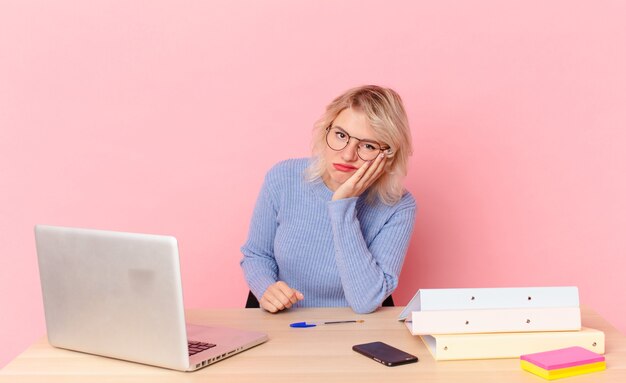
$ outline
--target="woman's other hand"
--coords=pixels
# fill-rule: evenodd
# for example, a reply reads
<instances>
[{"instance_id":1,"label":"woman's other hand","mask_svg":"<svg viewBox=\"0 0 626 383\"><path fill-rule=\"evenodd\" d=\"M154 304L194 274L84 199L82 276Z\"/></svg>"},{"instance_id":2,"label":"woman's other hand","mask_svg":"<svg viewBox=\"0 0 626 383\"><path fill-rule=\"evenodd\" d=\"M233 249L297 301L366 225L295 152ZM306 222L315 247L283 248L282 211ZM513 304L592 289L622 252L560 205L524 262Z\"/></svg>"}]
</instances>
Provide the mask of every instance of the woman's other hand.
<instances>
[{"instance_id":1,"label":"woman's other hand","mask_svg":"<svg viewBox=\"0 0 626 383\"><path fill-rule=\"evenodd\" d=\"M267 288L260 300L260 306L267 311L274 313L290 308L299 301L304 299L304 295L300 292L290 287L283 281L278 281Z\"/></svg>"}]
</instances>

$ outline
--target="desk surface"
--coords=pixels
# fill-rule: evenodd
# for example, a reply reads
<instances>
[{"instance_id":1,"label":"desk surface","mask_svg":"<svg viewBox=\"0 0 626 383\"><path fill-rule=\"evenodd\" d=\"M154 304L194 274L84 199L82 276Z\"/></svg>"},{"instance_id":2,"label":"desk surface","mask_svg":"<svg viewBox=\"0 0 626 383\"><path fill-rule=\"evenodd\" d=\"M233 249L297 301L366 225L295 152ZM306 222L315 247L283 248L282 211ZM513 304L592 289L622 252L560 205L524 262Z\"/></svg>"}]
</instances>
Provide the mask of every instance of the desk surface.
<instances>
[{"instance_id":1,"label":"desk surface","mask_svg":"<svg viewBox=\"0 0 626 383\"><path fill-rule=\"evenodd\" d=\"M265 331L270 337L269 342L190 374L53 348L42 338L0 371L0 382L94 382L107 381L140 382L298 382L378 382L382 381L401 382L540 382L544 380L521 370L518 359L477 360L473 361L435 361L420 339L411 335L403 323L395 321L402 307L381 309L373 314L357 315L347 308L324 308L291 310L275 315L256 309L205 309L187 310L187 321L194 323ZM596 313L586 307L582 309L583 326L605 330L607 371L570 378L566 382L626 382L626 338ZM419 363L393 367L383 366L352 351L352 345L371 341L383 341L419 357ZM300 329L288 327L290 322L324 320L365 319L365 323L329 325Z\"/></svg>"}]
</instances>

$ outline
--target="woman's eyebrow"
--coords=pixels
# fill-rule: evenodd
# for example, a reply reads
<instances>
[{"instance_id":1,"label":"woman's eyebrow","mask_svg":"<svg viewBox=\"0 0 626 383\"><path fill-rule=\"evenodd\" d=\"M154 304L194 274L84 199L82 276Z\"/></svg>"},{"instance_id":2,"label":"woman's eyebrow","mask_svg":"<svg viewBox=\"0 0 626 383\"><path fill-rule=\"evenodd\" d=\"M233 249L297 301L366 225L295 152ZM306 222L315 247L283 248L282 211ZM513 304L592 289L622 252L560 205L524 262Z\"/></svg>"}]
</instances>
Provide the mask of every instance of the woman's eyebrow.
<instances>
[{"instance_id":1,"label":"woman's eyebrow","mask_svg":"<svg viewBox=\"0 0 626 383\"><path fill-rule=\"evenodd\" d=\"M332 128L335 128L340 130L349 135L350 135L350 137L358 139L359 141L363 141L373 143L380 144L378 140L365 138L362 139L354 136L348 132L340 126L336 125L331 125Z\"/></svg>"}]
</instances>

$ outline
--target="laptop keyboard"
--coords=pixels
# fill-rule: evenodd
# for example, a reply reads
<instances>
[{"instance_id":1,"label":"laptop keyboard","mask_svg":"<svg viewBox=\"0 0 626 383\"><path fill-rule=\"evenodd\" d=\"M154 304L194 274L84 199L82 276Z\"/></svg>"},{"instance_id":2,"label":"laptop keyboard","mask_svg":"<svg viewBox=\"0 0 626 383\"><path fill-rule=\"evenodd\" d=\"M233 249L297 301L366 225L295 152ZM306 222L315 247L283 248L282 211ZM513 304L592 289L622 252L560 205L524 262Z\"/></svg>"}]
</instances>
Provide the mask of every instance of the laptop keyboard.
<instances>
[{"instance_id":1,"label":"laptop keyboard","mask_svg":"<svg viewBox=\"0 0 626 383\"><path fill-rule=\"evenodd\" d=\"M216 346L215 344L207 343L192 341L188 341L188 346L189 356L190 356L194 355L200 352L211 348Z\"/></svg>"}]
</instances>

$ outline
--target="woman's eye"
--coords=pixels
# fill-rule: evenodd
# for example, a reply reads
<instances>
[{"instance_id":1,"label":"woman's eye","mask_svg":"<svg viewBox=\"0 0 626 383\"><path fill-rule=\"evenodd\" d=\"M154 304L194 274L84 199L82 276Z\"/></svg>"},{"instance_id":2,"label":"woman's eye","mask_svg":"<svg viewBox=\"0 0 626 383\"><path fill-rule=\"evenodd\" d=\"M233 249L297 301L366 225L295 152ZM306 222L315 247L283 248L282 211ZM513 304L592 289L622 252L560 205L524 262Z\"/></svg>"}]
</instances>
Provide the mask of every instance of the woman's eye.
<instances>
[{"instance_id":1,"label":"woman's eye","mask_svg":"<svg viewBox=\"0 0 626 383\"><path fill-rule=\"evenodd\" d=\"M338 138L342 140L345 140L346 138L346 134L342 132L336 132L337 139Z\"/></svg>"},{"instance_id":2,"label":"woman's eye","mask_svg":"<svg viewBox=\"0 0 626 383\"><path fill-rule=\"evenodd\" d=\"M367 143L366 142L363 146L364 149L368 151L376 151L377 149L374 145Z\"/></svg>"}]
</instances>

